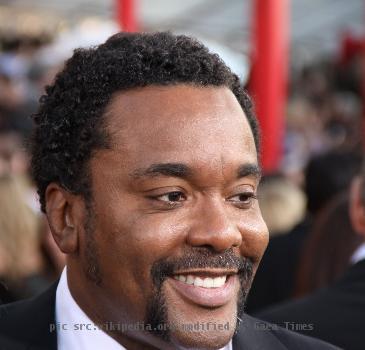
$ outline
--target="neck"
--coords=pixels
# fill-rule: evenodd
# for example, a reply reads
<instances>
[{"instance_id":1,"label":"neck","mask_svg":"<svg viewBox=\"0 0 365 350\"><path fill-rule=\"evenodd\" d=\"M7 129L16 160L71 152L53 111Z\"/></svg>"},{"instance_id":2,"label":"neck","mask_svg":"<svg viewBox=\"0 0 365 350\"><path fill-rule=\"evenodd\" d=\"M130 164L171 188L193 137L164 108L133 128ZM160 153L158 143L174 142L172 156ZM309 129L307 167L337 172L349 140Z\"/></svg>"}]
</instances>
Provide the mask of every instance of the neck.
<instances>
[{"instance_id":1,"label":"neck","mask_svg":"<svg viewBox=\"0 0 365 350\"><path fill-rule=\"evenodd\" d=\"M67 269L67 281L70 292L73 298L78 305L94 324L117 324L126 325L136 323L135 320L131 320L119 313L118 320L112 315L115 314L115 307L105 295L102 286L97 286L93 281L89 281L79 266L68 260ZM133 332L117 330L107 330L106 333L128 350L173 350L177 348L171 344L168 344L146 332L139 331Z\"/></svg>"}]
</instances>

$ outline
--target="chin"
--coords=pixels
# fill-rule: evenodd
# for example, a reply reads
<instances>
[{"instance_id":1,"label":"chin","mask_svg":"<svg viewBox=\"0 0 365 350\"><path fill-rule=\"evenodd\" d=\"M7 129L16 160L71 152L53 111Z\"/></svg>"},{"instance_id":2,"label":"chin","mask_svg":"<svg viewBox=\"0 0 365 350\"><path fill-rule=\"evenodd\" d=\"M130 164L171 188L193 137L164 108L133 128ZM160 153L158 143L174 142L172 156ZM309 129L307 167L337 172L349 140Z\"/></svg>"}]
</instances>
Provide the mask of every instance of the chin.
<instances>
[{"instance_id":1,"label":"chin","mask_svg":"<svg viewBox=\"0 0 365 350\"><path fill-rule=\"evenodd\" d=\"M176 318L172 324L179 325L171 329L169 335L170 341L174 344L176 348L193 349L221 349L230 342L235 332L237 323L236 312L236 308L228 308L228 310L214 310L204 309L199 311L189 317ZM182 312L181 316L186 316Z\"/></svg>"},{"instance_id":2,"label":"chin","mask_svg":"<svg viewBox=\"0 0 365 350\"><path fill-rule=\"evenodd\" d=\"M171 341L177 348L190 349L199 349L203 350L207 349L220 349L227 345L231 340L235 331L227 330L229 331L193 332L176 332L171 334Z\"/></svg>"},{"instance_id":3,"label":"chin","mask_svg":"<svg viewBox=\"0 0 365 350\"><path fill-rule=\"evenodd\" d=\"M164 285L163 297L166 314L164 316L169 329L165 339L177 348L190 349L220 349L229 343L235 333L237 322L239 291L240 286L236 277L226 287L229 292L228 296L222 294L225 298L216 297L213 292L213 298L206 290L202 291L189 293L181 292L182 287L174 288L176 286L170 281Z\"/></svg>"}]
</instances>

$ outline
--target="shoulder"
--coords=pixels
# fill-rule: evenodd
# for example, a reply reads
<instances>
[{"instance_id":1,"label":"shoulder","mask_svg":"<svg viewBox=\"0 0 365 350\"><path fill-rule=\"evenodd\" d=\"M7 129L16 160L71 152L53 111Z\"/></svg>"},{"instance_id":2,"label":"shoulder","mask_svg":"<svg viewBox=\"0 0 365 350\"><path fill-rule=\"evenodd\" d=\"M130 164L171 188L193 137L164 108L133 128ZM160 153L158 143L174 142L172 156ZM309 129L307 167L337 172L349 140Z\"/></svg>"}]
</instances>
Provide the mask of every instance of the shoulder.
<instances>
[{"instance_id":1,"label":"shoulder","mask_svg":"<svg viewBox=\"0 0 365 350\"><path fill-rule=\"evenodd\" d=\"M330 325L334 329L341 326L344 320L349 321L355 319L361 318L365 309L365 305L363 296L365 292L365 285L364 281L365 275L365 267L359 276L359 266L354 266L348 270L344 276L334 284L319 290L312 294L299 299L287 301L271 306L255 314L258 318L263 319L269 322L279 323L284 321L291 322L310 322L315 323L317 327L328 328ZM340 312L343 318L337 317ZM352 299L352 303L347 302Z\"/></svg>"},{"instance_id":2,"label":"shoulder","mask_svg":"<svg viewBox=\"0 0 365 350\"><path fill-rule=\"evenodd\" d=\"M17 328L22 327L23 324L27 322L27 320L33 316L28 312L32 310L32 299L6 304L0 306L0 334L8 333L8 332L12 333L17 331Z\"/></svg>"},{"instance_id":3,"label":"shoulder","mask_svg":"<svg viewBox=\"0 0 365 350\"><path fill-rule=\"evenodd\" d=\"M340 349L340 348L316 338L312 338L298 333L281 328L278 329L274 330L273 329L273 333L281 343L285 345L287 349L292 349L303 350L307 349L326 350L331 350Z\"/></svg>"},{"instance_id":4,"label":"shoulder","mask_svg":"<svg viewBox=\"0 0 365 350\"><path fill-rule=\"evenodd\" d=\"M271 324L252 317L247 315L245 315L238 331L233 341L234 349L249 348L253 350L283 350L287 349L306 350L312 349L321 350L334 350L339 348L325 342L287 330L275 324Z\"/></svg>"},{"instance_id":5,"label":"shoulder","mask_svg":"<svg viewBox=\"0 0 365 350\"><path fill-rule=\"evenodd\" d=\"M34 298L0 306L0 350L2 345L10 343L33 344L41 345L46 344L54 344L56 339L55 333L50 332L52 323L54 326L55 312L55 293L57 285L56 284L42 294Z\"/></svg>"},{"instance_id":6,"label":"shoulder","mask_svg":"<svg viewBox=\"0 0 365 350\"><path fill-rule=\"evenodd\" d=\"M255 314L258 318L270 322L278 323L283 322L291 322L308 321L314 318L319 310L322 314L321 308L323 304L323 300L327 300L328 303L331 299L331 292L329 296L327 290L323 290L312 295L304 298L282 302L275 305L269 307Z\"/></svg>"},{"instance_id":7,"label":"shoulder","mask_svg":"<svg viewBox=\"0 0 365 350\"><path fill-rule=\"evenodd\" d=\"M359 270L361 266L353 266L340 281L333 285L301 299L290 301L275 305L260 312L255 316L268 322L281 325L284 323L289 324L289 328L303 334L308 335L325 340L343 347L354 349L362 349L363 329L359 326L363 324L365 305L364 297L365 289L365 274ZM312 329L309 331L301 326L308 327L308 324Z\"/></svg>"}]
</instances>

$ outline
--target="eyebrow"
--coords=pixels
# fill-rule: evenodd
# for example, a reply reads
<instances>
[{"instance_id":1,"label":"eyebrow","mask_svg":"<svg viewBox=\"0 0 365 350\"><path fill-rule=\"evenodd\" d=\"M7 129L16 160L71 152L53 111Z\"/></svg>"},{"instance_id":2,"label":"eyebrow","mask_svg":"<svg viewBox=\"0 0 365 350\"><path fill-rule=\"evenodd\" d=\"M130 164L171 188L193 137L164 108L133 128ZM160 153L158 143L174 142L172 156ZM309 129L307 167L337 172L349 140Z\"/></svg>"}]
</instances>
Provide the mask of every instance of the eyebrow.
<instances>
[{"instance_id":1,"label":"eyebrow","mask_svg":"<svg viewBox=\"0 0 365 350\"><path fill-rule=\"evenodd\" d=\"M150 165L146 168L141 168L137 169L129 175L136 180L146 177L166 176L179 178L186 179L193 175L193 171L190 167L183 163L159 163ZM257 179L261 179L262 173L261 168L256 164L247 163L240 166L237 171L237 179L248 177L253 177Z\"/></svg>"},{"instance_id":2,"label":"eyebrow","mask_svg":"<svg viewBox=\"0 0 365 350\"><path fill-rule=\"evenodd\" d=\"M156 163L158 164L153 164L146 168L141 168L136 170L129 175L135 179L139 179L145 177L154 177L162 175L163 176L176 177L186 179L192 175L192 171L186 164L180 163Z\"/></svg>"},{"instance_id":3,"label":"eyebrow","mask_svg":"<svg viewBox=\"0 0 365 350\"><path fill-rule=\"evenodd\" d=\"M243 178L246 177L253 177L259 180L261 179L262 175L262 170L260 166L256 164L247 163L249 164L244 164L239 167L237 173L237 179Z\"/></svg>"}]
</instances>

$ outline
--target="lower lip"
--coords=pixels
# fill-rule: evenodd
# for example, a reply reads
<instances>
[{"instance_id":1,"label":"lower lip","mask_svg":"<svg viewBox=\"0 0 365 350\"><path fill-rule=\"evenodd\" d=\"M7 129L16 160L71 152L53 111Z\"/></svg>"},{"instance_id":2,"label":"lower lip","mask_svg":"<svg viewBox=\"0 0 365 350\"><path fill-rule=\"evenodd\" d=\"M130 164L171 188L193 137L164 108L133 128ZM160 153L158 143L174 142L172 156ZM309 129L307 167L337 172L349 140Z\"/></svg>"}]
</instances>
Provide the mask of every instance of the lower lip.
<instances>
[{"instance_id":1,"label":"lower lip","mask_svg":"<svg viewBox=\"0 0 365 350\"><path fill-rule=\"evenodd\" d=\"M229 302L234 296L237 276L233 275L228 277L225 284L221 287L215 288L205 288L187 284L183 282L176 280L172 278L168 278L167 280L177 292L187 299L193 303L203 306L208 307L217 307L222 306Z\"/></svg>"}]
</instances>

